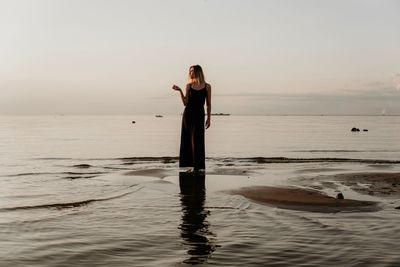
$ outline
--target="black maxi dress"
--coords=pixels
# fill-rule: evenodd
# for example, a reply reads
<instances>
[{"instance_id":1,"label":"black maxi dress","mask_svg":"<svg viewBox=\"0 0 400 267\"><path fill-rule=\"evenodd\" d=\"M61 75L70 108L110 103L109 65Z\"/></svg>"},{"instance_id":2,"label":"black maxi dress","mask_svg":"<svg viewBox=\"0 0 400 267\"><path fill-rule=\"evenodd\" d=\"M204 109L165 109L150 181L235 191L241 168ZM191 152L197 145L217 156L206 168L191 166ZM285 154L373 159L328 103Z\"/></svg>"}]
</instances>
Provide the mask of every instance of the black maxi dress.
<instances>
[{"instance_id":1,"label":"black maxi dress","mask_svg":"<svg viewBox=\"0 0 400 267\"><path fill-rule=\"evenodd\" d=\"M180 148L179 167L193 167L194 170L205 169L205 115L204 106L207 95L206 85L203 89L196 90L190 87L188 93L188 101L183 114L182 120L181 139Z\"/></svg>"}]
</instances>

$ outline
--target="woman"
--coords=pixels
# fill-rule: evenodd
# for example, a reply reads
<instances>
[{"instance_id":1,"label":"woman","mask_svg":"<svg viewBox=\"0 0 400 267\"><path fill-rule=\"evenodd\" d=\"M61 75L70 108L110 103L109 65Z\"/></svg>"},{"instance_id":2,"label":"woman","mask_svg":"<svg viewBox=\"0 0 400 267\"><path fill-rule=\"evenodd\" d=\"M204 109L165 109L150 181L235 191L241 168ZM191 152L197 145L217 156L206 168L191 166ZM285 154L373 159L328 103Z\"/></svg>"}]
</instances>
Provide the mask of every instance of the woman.
<instances>
[{"instance_id":1,"label":"woman","mask_svg":"<svg viewBox=\"0 0 400 267\"><path fill-rule=\"evenodd\" d=\"M188 76L189 82L186 86L185 95L178 86L174 85L173 89L180 92L181 99L185 107L182 120L181 141L180 148L179 167L193 167L194 172L205 168L205 153L204 130L210 127L211 105L211 85L205 82L204 74L200 65L195 65L190 67ZM205 122L204 104L207 103L207 118Z\"/></svg>"}]
</instances>

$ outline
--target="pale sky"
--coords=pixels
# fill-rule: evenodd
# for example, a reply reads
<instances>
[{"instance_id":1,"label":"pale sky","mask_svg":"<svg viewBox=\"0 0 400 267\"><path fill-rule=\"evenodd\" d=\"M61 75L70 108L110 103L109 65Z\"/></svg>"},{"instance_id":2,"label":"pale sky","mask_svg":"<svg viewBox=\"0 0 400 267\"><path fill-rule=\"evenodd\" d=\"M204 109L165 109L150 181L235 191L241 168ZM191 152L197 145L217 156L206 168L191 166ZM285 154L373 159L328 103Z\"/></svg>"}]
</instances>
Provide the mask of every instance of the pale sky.
<instances>
[{"instance_id":1,"label":"pale sky","mask_svg":"<svg viewBox=\"0 0 400 267\"><path fill-rule=\"evenodd\" d=\"M190 65L199 64L203 67L207 80L213 87L213 112L227 112L233 114L373 114L400 114L400 0L275 0L146 0L140 1L82 0L0 0L0 114L177 114L183 110L178 94L170 88L174 83L184 88L187 81L187 72Z\"/></svg>"}]
</instances>

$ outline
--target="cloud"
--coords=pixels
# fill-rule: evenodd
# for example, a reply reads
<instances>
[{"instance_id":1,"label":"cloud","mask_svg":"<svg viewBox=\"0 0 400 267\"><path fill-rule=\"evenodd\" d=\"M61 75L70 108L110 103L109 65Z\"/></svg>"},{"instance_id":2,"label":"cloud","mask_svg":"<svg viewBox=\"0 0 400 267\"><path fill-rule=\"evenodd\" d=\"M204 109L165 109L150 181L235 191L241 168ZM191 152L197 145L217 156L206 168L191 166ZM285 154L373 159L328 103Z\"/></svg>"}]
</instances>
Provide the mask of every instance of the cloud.
<instances>
[{"instance_id":1,"label":"cloud","mask_svg":"<svg viewBox=\"0 0 400 267\"><path fill-rule=\"evenodd\" d=\"M215 106L213 103L213 108L218 108L221 112L235 113L238 111L243 114L276 115L318 115L322 114L327 115L381 115L384 108L386 110L386 114L391 115L400 114L400 93L392 87L383 87L381 88L362 90L349 90L333 93L282 94L274 93L242 94L220 94L215 96Z\"/></svg>"}]
</instances>

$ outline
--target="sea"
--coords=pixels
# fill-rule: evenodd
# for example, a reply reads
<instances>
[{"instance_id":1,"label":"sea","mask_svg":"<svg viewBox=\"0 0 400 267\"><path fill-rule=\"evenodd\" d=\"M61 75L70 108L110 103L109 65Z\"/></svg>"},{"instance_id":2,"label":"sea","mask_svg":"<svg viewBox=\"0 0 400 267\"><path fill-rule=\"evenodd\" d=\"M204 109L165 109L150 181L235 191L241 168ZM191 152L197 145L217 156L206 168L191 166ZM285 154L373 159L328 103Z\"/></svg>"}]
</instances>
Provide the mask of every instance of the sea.
<instances>
[{"instance_id":1,"label":"sea","mask_svg":"<svg viewBox=\"0 0 400 267\"><path fill-rule=\"evenodd\" d=\"M186 185L192 182L178 166L181 122L181 115L68 116L56 115L52 116L0 116L0 266L189 266L194 265L217 266L400 266L400 258L397 245L400 238L400 211L393 208L400 205L399 199L362 195L345 188L345 194L356 198L383 202L383 207L380 211L358 212L317 212L283 209L254 202L244 197L227 193L228 189L251 185L291 185L297 179L329 174L360 172L400 172L400 116L213 116L210 128L206 130L206 169L203 182ZM185 186L201 188L195 195L185 194ZM359 128L358 132L351 132L352 127Z\"/></svg>"}]
</instances>

